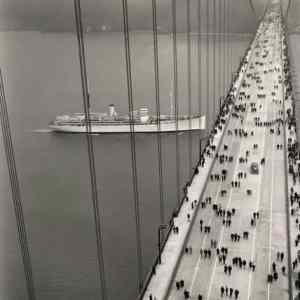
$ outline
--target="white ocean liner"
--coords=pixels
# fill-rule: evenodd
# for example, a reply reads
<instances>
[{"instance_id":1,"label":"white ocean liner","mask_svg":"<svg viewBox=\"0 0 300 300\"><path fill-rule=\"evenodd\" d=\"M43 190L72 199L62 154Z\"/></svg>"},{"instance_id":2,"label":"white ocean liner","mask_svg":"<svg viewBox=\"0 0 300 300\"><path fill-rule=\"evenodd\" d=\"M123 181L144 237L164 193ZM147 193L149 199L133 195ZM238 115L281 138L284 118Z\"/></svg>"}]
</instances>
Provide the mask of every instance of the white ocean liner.
<instances>
[{"instance_id":1,"label":"white ocean liner","mask_svg":"<svg viewBox=\"0 0 300 300\"><path fill-rule=\"evenodd\" d=\"M123 133L130 132L130 120L129 115L118 115L113 104L110 104L108 113L90 113L91 133ZM49 124L49 128L55 132L78 133L82 133L86 132L86 126L85 115L82 113L75 113L73 114L66 114L57 116L55 120ZM156 116L149 115L148 108L143 107L138 110L133 112L133 124L135 132L143 132L145 133L158 132L158 121ZM178 116L178 131L201 130L205 129L205 116L194 115L189 118L189 116ZM161 115L159 119L160 121L160 132L171 132L176 131L176 124L174 115Z\"/></svg>"}]
</instances>

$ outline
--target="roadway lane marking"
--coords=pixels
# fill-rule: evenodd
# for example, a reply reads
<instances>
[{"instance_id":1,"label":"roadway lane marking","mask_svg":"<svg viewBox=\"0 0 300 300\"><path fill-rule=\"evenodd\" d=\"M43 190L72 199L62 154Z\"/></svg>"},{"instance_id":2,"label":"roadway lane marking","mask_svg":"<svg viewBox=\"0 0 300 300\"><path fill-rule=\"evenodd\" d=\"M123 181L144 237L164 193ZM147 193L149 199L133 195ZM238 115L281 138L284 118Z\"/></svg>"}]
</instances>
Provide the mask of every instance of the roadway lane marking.
<instances>
[{"instance_id":1,"label":"roadway lane marking","mask_svg":"<svg viewBox=\"0 0 300 300\"><path fill-rule=\"evenodd\" d=\"M271 261L272 247L271 249L272 243L272 221L273 216L272 212L273 208L273 202L274 182L274 157L275 137L275 132L272 137L272 160L271 171L272 169L271 178L271 183L270 202L270 224L269 229L270 227L269 238L269 254L268 258L269 264L268 271L270 274L271 266ZM268 284L267 287L267 299L269 300L270 298L270 284ZM273 109L273 118L275 118L275 109ZM274 103L271 104L274 105Z\"/></svg>"},{"instance_id":2,"label":"roadway lane marking","mask_svg":"<svg viewBox=\"0 0 300 300\"><path fill-rule=\"evenodd\" d=\"M258 211L260 206L261 197L262 175L262 171L259 176L258 189L259 192L257 193L258 197L257 200L257 204L256 211ZM257 227L255 227L253 235L251 250L251 261L254 261L255 252L256 240ZM248 294L247 299L249 300L250 298L252 284L252 280L253 272L250 272L248 286ZM263 146L262 148L264 153L266 134L266 127L264 127L263 132ZM268 106L267 105L264 115L266 116L267 114L267 110Z\"/></svg>"}]
</instances>

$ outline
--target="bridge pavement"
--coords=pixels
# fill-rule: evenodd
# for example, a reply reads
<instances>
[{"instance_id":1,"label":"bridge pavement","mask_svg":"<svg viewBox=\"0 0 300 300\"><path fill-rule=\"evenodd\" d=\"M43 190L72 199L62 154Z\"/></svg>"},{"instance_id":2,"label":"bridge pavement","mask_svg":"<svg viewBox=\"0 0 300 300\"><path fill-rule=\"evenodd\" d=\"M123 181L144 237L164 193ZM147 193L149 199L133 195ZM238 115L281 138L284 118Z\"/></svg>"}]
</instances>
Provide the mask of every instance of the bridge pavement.
<instances>
[{"instance_id":1,"label":"bridge pavement","mask_svg":"<svg viewBox=\"0 0 300 300\"><path fill-rule=\"evenodd\" d=\"M217 162L212 170L212 174L220 174L223 168L229 169L226 181L210 181L206 187L203 198L212 197L212 204L203 209L199 208L197 215L189 236L186 247L192 247L192 254L183 254L169 292L168 299L184 299L183 292L185 288L190 294L191 299L197 299L198 295L202 295L204 299L221 299L220 287L225 286L239 290L239 299L268 299L281 300L288 299L288 280L287 275L281 273L281 267L287 265L286 254L287 249L285 203L286 199L284 185L285 170L283 149L278 150L276 146L284 143L282 125L263 126L259 127L255 125L254 117L260 117L261 122L269 122L282 117L283 101L282 89L275 89L274 85L280 86L279 77L282 71L281 58L281 37L279 33L280 24L278 20L271 24L265 24L263 32L257 42L257 48L258 56L252 56L246 75L256 73L263 82L257 84L256 79L250 76L246 81L251 86L241 89L251 98L238 100L236 104L246 103L247 107L245 112L239 113L242 118L230 118L228 129L232 131L237 128L242 128L248 132L248 138L229 135L224 138L223 145L228 145L228 150L221 153L234 156L234 161L221 164ZM201 258L200 249L211 249L211 240L216 240L218 248L224 247L228 248L226 265L232 265L231 261L233 257L240 256L247 261L247 267L243 268L233 267L231 276L224 274L224 264L219 263L216 250L212 249L212 259ZM213 203L220 205L227 210L236 209L236 213L232 218L232 223L230 227L226 227L222 224L223 218L217 217L212 208ZM267 282L267 275L272 272L272 262L276 262L279 279L271 284ZM231 242L230 233L238 233L242 235L243 231L249 231L249 238L245 241L242 237L240 242ZM262 158L266 159L265 166L259 165L259 174L250 174L250 165L253 161L259 163ZM238 172L246 172L246 179L242 179L240 188L231 188L231 181L240 180L236 177ZM200 231L200 219L206 225L211 226L211 231L208 235ZM260 216L255 227L250 225L252 213L258 211ZM247 163L239 163L239 158L244 157L247 150L251 151ZM285 254L283 262L277 262L276 255L278 251ZM175 283L180 280L184 280L184 287L178 290ZM251 271L248 266L250 260L256 265L255 272ZM251 112L250 102L256 103L257 112ZM224 198L220 194L220 190L226 190L227 194ZM266 94L266 98L258 98L257 94ZM246 194L247 188L252 190L252 196ZM269 51L266 57L262 60L265 50ZM253 144L258 144L258 148L253 150ZM270 134L270 129L274 129L275 133ZM255 64L263 60L263 65ZM276 133L278 127L281 134ZM254 135L249 135L252 130Z\"/></svg>"}]
</instances>

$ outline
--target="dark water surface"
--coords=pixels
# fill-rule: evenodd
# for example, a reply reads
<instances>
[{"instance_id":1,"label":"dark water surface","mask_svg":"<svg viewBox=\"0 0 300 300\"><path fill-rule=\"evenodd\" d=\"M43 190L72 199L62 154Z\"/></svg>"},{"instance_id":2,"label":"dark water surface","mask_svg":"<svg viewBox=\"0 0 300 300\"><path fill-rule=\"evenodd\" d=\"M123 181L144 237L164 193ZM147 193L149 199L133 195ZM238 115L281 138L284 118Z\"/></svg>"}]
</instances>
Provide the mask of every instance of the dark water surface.
<instances>
[{"instance_id":1,"label":"dark water surface","mask_svg":"<svg viewBox=\"0 0 300 300\"><path fill-rule=\"evenodd\" d=\"M81 135L37 133L32 130L47 128L47 124L58 114L64 112L82 112L82 106L80 76L75 35L69 34L43 34L36 32L1 33L0 64L3 70L18 171L32 258L35 283L39 300L62 300L100 299L99 282L97 267L95 237L85 137ZM105 267L109 299L135 299L137 278L134 211L132 187L129 135L125 134L95 135L94 141L104 244ZM87 39L88 71L93 111L106 111L109 104L114 102L118 111L127 112L127 94L122 34L114 33L101 35L92 33ZM9 186L6 161L1 136L0 143L0 271L0 298L10 300L27 299L23 271ZM159 224L159 203L156 135L152 134L138 134L136 138L142 233L144 273L148 270L156 252L157 229ZM132 36L134 103L136 108L145 105L155 112L152 34L135 32ZM163 157L166 219L169 218L176 204L176 187L175 134L163 134ZM160 76L162 112L169 114L172 66L171 37L163 34L159 39ZM184 36L179 36L179 107L181 115L187 113L186 45ZM192 51L192 107L194 112L198 111L198 90L196 38L194 36ZM182 186L192 173L188 169L188 134L180 134L181 171ZM250 40L250 36L236 36L232 38L234 64L235 68ZM202 110L204 114L207 100L206 77L206 45L203 37L202 44ZM219 59L218 52L222 44L217 43L216 100L221 95L219 78L222 74L223 59ZM193 164L198 160L198 133L193 135ZM210 101L213 93L211 70L209 79ZM210 45L210 71L212 64L212 49Z\"/></svg>"}]
</instances>

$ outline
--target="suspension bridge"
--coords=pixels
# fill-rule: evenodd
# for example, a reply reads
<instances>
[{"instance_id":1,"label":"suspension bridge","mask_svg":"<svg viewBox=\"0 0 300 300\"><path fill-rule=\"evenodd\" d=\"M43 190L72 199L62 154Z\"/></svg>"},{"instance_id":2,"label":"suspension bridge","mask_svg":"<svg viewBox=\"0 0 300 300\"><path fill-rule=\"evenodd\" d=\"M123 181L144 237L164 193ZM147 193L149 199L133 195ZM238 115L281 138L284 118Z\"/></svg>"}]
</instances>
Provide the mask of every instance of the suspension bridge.
<instances>
[{"instance_id":1,"label":"suspension bridge","mask_svg":"<svg viewBox=\"0 0 300 300\"><path fill-rule=\"evenodd\" d=\"M291 171L296 165L296 159L292 153L295 149L296 134L289 76L286 36L280 6L276 0L269 5L232 86L222 111L217 119L194 177L187 187L185 201L174 221L174 227L162 251L159 264L153 272L143 299L202 299L217 299L228 296L237 299L295 299L298 285L294 279L297 267L297 248L294 244L298 223L294 197L298 190L299 182L296 178L298 170Z\"/></svg>"},{"instance_id":2,"label":"suspension bridge","mask_svg":"<svg viewBox=\"0 0 300 300\"><path fill-rule=\"evenodd\" d=\"M250 300L271 299L299 299L300 280L299 223L298 215L300 206L300 168L294 99L291 78L285 19L279 0L269 1L253 38L235 73L228 37L230 18L230 7L225 0L206 2L207 61L210 55L209 38L213 37L212 46L213 66L206 65L206 85L210 86L209 73L213 72L213 103L209 102L209 88L207 93L205 137L199 138L199 161L193 169L192 156L192 132L189 137L189 166L192 176L185 186L183 198L181 192L179 136L176 131L176 193L178 206L168 224L164 210L164 194L162 144L159 118L161 114L158 43L157 6L156 0L152 0L153 32L153 49L155 84L155 99L157 119L157 147L160 217L158 229L158 255L147 273L143 267L140 211L134 121L130 120L131 163L135 225L138 284L137 288L138 300L185 299L219 299L225 297ZM30 252L23 211L21 196L5 96L4 82L0 72L0 110L1 124L15 212L28 296L30 300L37 299ZM102 300L109 299L103 252L101 217L91 122L86 122L86 135L89 163L92 203L96 237L97 258ZM74 0L74 5L81 76L83 105L86 120L90 120L90 105L83 26L80 0ZM122 0L125 57L129 113L134 110L129 22L127 0ZM172 24L174 113L178 131L179 98L178 87L177 6L174 0L171 2ZM186 9L188 85L188 114L192 116L191 89L191 4L187 1ZM216 73L216 58L219 53L227 62L220 73ZM201 1L198 1L198 46L201 44ZM203 79L199 78L198 87L199 97L198 114L203 110L201 99ZM217 54L215 45L218 39L228 45ZM198 47L198 68L201 69L202 53ZM207 33L211 26L214 32L219 31L219 35Z\"/></svg>"}]
</instances>

